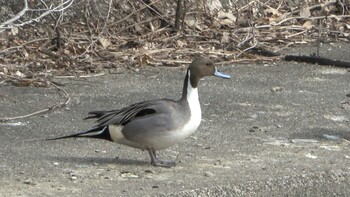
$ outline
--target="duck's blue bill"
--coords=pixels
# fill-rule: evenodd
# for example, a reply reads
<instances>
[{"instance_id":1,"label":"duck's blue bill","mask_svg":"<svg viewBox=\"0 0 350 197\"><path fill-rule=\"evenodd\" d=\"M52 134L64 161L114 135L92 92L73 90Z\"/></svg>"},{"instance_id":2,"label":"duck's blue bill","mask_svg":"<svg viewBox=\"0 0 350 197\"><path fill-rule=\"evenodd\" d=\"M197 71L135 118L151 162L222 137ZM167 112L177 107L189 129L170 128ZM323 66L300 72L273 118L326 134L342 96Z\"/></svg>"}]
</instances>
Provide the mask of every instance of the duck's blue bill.
<instances>
[{"instance_id":1,"label":"duck's blue bill","mask_svg":"<svg viewBox=\"0 0 350 197\"><path fill-rule=\"evenodd\" d=\"M230 75L224 74L218 71L218 70L215 66L215 73L213 74L214 76L224 78L229 79L232 77Z\"/></svg>"}]
</instances>

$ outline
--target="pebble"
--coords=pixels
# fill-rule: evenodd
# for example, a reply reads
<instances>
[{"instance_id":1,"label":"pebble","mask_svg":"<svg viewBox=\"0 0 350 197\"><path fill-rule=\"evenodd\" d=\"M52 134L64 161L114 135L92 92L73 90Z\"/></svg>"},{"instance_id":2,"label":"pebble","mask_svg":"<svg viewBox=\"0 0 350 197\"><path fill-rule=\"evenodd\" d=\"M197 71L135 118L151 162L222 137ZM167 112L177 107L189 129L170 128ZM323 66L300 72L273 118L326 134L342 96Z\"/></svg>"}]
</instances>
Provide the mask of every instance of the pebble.
<instances>
[{"instance_id":1,"label":"pebble","mask_svg":"<svg viewBox=\"0 0 350 197\"><path fill-rule=\"evenodd\" d=\"M70 179L72 180L76 180L78 178L75 176L71 176Z\"/></svg>"},{"instance_id":2,"label":"pebble","mask_svg":"<svg viewBox=\"0 0 350 197\"><path fill-rule=\"evenodd\" d=\"M271 90L273 92L279 92L283 90L283 88L281 87L272 87Z\"/></svg>"},{"instance_id":3,"label":"pebble","mask_svg":"<svg viewBox=\"0 0 350 197\"><path fill-rule=\"evenodd\" d=\"M146 172L144 173L155 173L155 171L153 170L148 169L144 171Z\"/></svg>"},{"instance_id":4,"label":"pebble","mask_svg":"<svg viewBox=\"0 0 350 197\"><path fill-rule=\"evenodd\" d=\"M291 139L290 142L293 143L318 143L318 141L314 139Z\"/></svg>"},{"instance_id":5,"label":"pebble","mask_svg":"<svg viewBox=\"0 0 350 197\"><path fill-rule=\"evenodd\" d=\"M329 146L323 145L321 146L320 147L320 148L331 151L339 151L340 149L340 147L338 146Z\"/></svg>"},{"instance_id":6,"label":"pebble","mask_svg":"<svg viewBox=\"0 0 350 197\"><path fill-rule=\"evenodd\" d=\"M107 153L107 151L103 150L95 150L95 153Z\"/></svg>"},{"instance_id":7,"label":"pebble","mask_svg":"<svg viewBox=\"0 0 350 197\"><path fill-rule=\"evenodd\" d=\"M213 177L214 175L212 172L208 171L207 171L203 174L207 177Z\"/></svg>"},{"instance_id":8,"label":"pebble","mask_svg":"<svg viewBox=\"0 0 350 197\"><path fill-rule=\"evenodd\" d=\"M316 159L318 157L314 155L313 155L310 153L309 153L305 155L307 158Z\"/></svg>"},{"instance_id":9,"label":"pebble","mask_svg":"<svg viewBox=\"0 0 350 197\"><path fill-rule=\"evenodd\" d=\"M27 179L22 182L25 184L34 186L35 185L36 185L35 181L31 179Z\"/></svg>"},{"instance_id":10,"label":"pebble","mask_svg":"<svg viewBox=\"0 0 350 197\"><path fill-rule=\"evenodd\" d=\"M222 160L219 159L215 161L214 164L214 165L218 166L216 165L222 165L223 161L222 163Z\"/></svg>"},{"instance_id":11,"label":"pebble","mask_svg":"<svg viewBox=\"0 0 350 197\"><path fill-rule=\"evenodd\" d=\"M254 132L261 131L261 128L258 126L254 126L248 130L250 131L248 132Z\"/></svg>"},{"instance_id":12,"label":"pebble","mask_svg":"<svg viewBox=\"0 0 350 197\"><path fill-rule=\"evenodd\" d=\"M122 172L121 175L121 177L128 178L138 178L140 177L136 174L134 174L130 172Z\"/></svg>"},{"instance_id":13,"label":"pebble","mask_svg":"<svg viewBox=\"0 0 350 197\"><path fill-rule=\"evenodd\" d=\"M322 135L325 139L330 140L339 140L342 138L340 136L331 134L324 134Z\"/></svg>"}]
</instances>

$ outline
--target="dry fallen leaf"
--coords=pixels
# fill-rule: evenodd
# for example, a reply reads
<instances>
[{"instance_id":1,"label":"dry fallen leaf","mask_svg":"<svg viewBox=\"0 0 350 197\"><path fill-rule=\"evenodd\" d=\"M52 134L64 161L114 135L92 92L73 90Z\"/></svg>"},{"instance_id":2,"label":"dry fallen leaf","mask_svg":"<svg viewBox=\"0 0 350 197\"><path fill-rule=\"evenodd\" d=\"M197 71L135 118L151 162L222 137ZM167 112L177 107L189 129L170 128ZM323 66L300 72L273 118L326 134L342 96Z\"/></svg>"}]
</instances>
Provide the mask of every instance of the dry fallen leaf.
<instances>
[{"instance_id":1,"label":"dry fallen leaf","mask_svg":"<svg viewBox=\"0 0 350 197\"><path fill-rule=\"evenodd\" d=\"M24 78L25 76L26 75L19 71L16 71L15 74L16 75L19 77Z\"/></svg>"},{"instance_id":2,"label":"dry fallen leaf","mask_svg":"<svg viewBox=\"0 0 350 197\"><path fill-rule=\"evenodd\" d=\"M104 37L99 37L98 42L99 40L100 45L101 44L104 49L106 49L110 44L111 46L111 43L109 39Z\"/></svg>"},{"instance_id":3,"label":"dry fallen leaf","mask_svg":"<svg viewBox=\"0 0 350 197\"><path fill-rule=\"evenodd\" d=\"M236 21L236 17L230 12L219 11L218 13L218 17L217 18L218 22L222 25L234 25L235 21Z\"/></svg>"},{"instance_id":4,"label":"dry fallen leaf","mask_svg":"<svg viewBox=\"0 0 350 197\"><path fill-rule=\"evenodd\" d=\"M8 70L5 66L3 69L3 74L8 74Z\"/></svg>"},{"instance_id":5,"label":"dry fallen leaf","mask_svg":"<svg viewBox=\"0 0 350 197\"><path fill-rule=\"evenodd\" d=\"M198 20L196 18L192 17L193 18L189 17L186 17L185 21L186 25L190 27L191 28L195 28L199 30L200 31L202 31L202 29L198 24Z\"/></svg>"},{"instance_id":6,"label":"dry fallen leaf","mask_svg":"<svg viewBox=\"0 0 350 197\"><path fill-rule=\"evenodd\" d=\"M313 26L312 21L311 20L307 20L302 26L306 29L308 30L312 28Z\"/></svg>"},{"instance_id":7,"label":"dry fallen leaf","mask_svg":"<svg viewBox=\"0 0 350 197\"><path fill-rule=\"evenodd\" d=\"M12 27L11 29L11 33L12 35L16 35L20 32L19 31L18 27Z\"/></svg>"},{"instance_id":8,"label":"dry fallen leaf","mask_svg":"<svg viewBox=\"0 0 350 197\"><path fill-rule=\"evenodd\" d=\"M309 18L311 15L309 8L309 5L308 7L306 0L300 7L300 11L299 15L302 17Z\"/></svg>"},{"instance_id":9,"label":"dry fallen leaf","mask_svg":"<svg viewBox=\"0 0 350 197\"><path fill-rule=\"evenodd\" d=\"M230 41L230 34L227 32L223 32L222 38L221 39L221 43L229 43Z\"/></svg>"},{"instance_id":10,"label":"dry fallen leaf","mask_svg":"<svg viewBox=\"0 0 350 197\"><path fill-rule=\"evenodd\" d=\"M186 44L186 43L179 40L177 40L176 43L177 47L181 48L185 46Z\"/></svg>"},{"instance_id":11,"label":"dry fallen leaf","mask_svg":"<svg viewBox=\"0 0 350 197\"><path fill-rule=\"evenodd\" d=\"M280 8L277 9L270 7L269 8L264 10L265 15L269 17L267 19L270 23L271 24L275 22L278 22L284 19L285 17L285 13L281 13L278 9Z\"/></svg>"},{"instance_id":12,"label":"dry fallen leaf","mask_svg":"<svg viewBox=\"0 0 350 197\"><path fill-rule=\"evenodd\" d=\"M274 17L282 15L281 14L277 9L273 8L270 7L270 8L264 10L264 12L266 15L273 16Z\"/></svg>"},{"instance_id":13,"label":"dry fallen leaf","mask_svg":"<svg viewBox=\"0 0 350 197\"><path fill-rule=\"evenodd\" d=\"M345 24L345 28L348 29L350 29L350 24Z\"/></svg>"}]
</instances>

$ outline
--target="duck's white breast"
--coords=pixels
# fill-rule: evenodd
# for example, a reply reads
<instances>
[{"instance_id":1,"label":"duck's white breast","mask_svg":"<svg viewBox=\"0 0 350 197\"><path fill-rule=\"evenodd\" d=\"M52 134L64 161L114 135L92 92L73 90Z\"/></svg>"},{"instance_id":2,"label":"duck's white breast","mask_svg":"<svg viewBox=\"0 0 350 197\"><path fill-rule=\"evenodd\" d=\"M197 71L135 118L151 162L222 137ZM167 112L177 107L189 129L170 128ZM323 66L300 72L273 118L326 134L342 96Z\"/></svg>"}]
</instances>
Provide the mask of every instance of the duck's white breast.
<instances>
[{"instance_id":1,"label":"duck's white breast","mask_svg":"<svg viewBox=\"0 0 350 197\"><path fill-rule=\"evenodd\" d=\"M199 126L201 122L201 109L199 101L198 92L198 88L192 88L192 87L189 82L187 90L187 100L189 105L190 111L190 117L186 124L185 124L170 132L169 131L167 135L158 136L156 140L155 138L154 149L157 150L164 149L169 147L185 139L195 132Z\"/></svg>"}]
</instances>

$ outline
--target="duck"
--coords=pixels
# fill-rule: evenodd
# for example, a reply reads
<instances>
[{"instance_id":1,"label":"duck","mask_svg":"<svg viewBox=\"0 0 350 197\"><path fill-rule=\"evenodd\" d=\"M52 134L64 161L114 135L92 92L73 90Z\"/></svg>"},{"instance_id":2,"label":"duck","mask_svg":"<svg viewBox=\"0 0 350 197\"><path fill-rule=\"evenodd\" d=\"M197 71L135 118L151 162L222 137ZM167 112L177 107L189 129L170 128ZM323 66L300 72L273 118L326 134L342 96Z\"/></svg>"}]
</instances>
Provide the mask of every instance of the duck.
<instances>
[{"instance_id":1,"label":"duck","mask_svg":"<svg viewBox=\"0 0 350 197\"><path fill-rule=\"evenodd\" d=\"M202 114L199 100L198 89L199 81L204 77L209 76L213 76L226 79L231 79L230 75L219 72L213 61L209 58L201 57L193 60L191 64L188 66L184 80L182 95L179 100L165 99L159 99L140 102L131 105L120 109L104 111L90 111L85 119L96 119L96 125L87 131L60 137L52 138L48 140L55 140L71 138L94 138L106 140L131 147L143 150L147 150L150 156L152 165L160 167L172 167L176 165L176 162L171 160L162 160L157 157L156 152L170 147L187 138L197 130L201 122Z\"/></svg>"}]
</instances>

